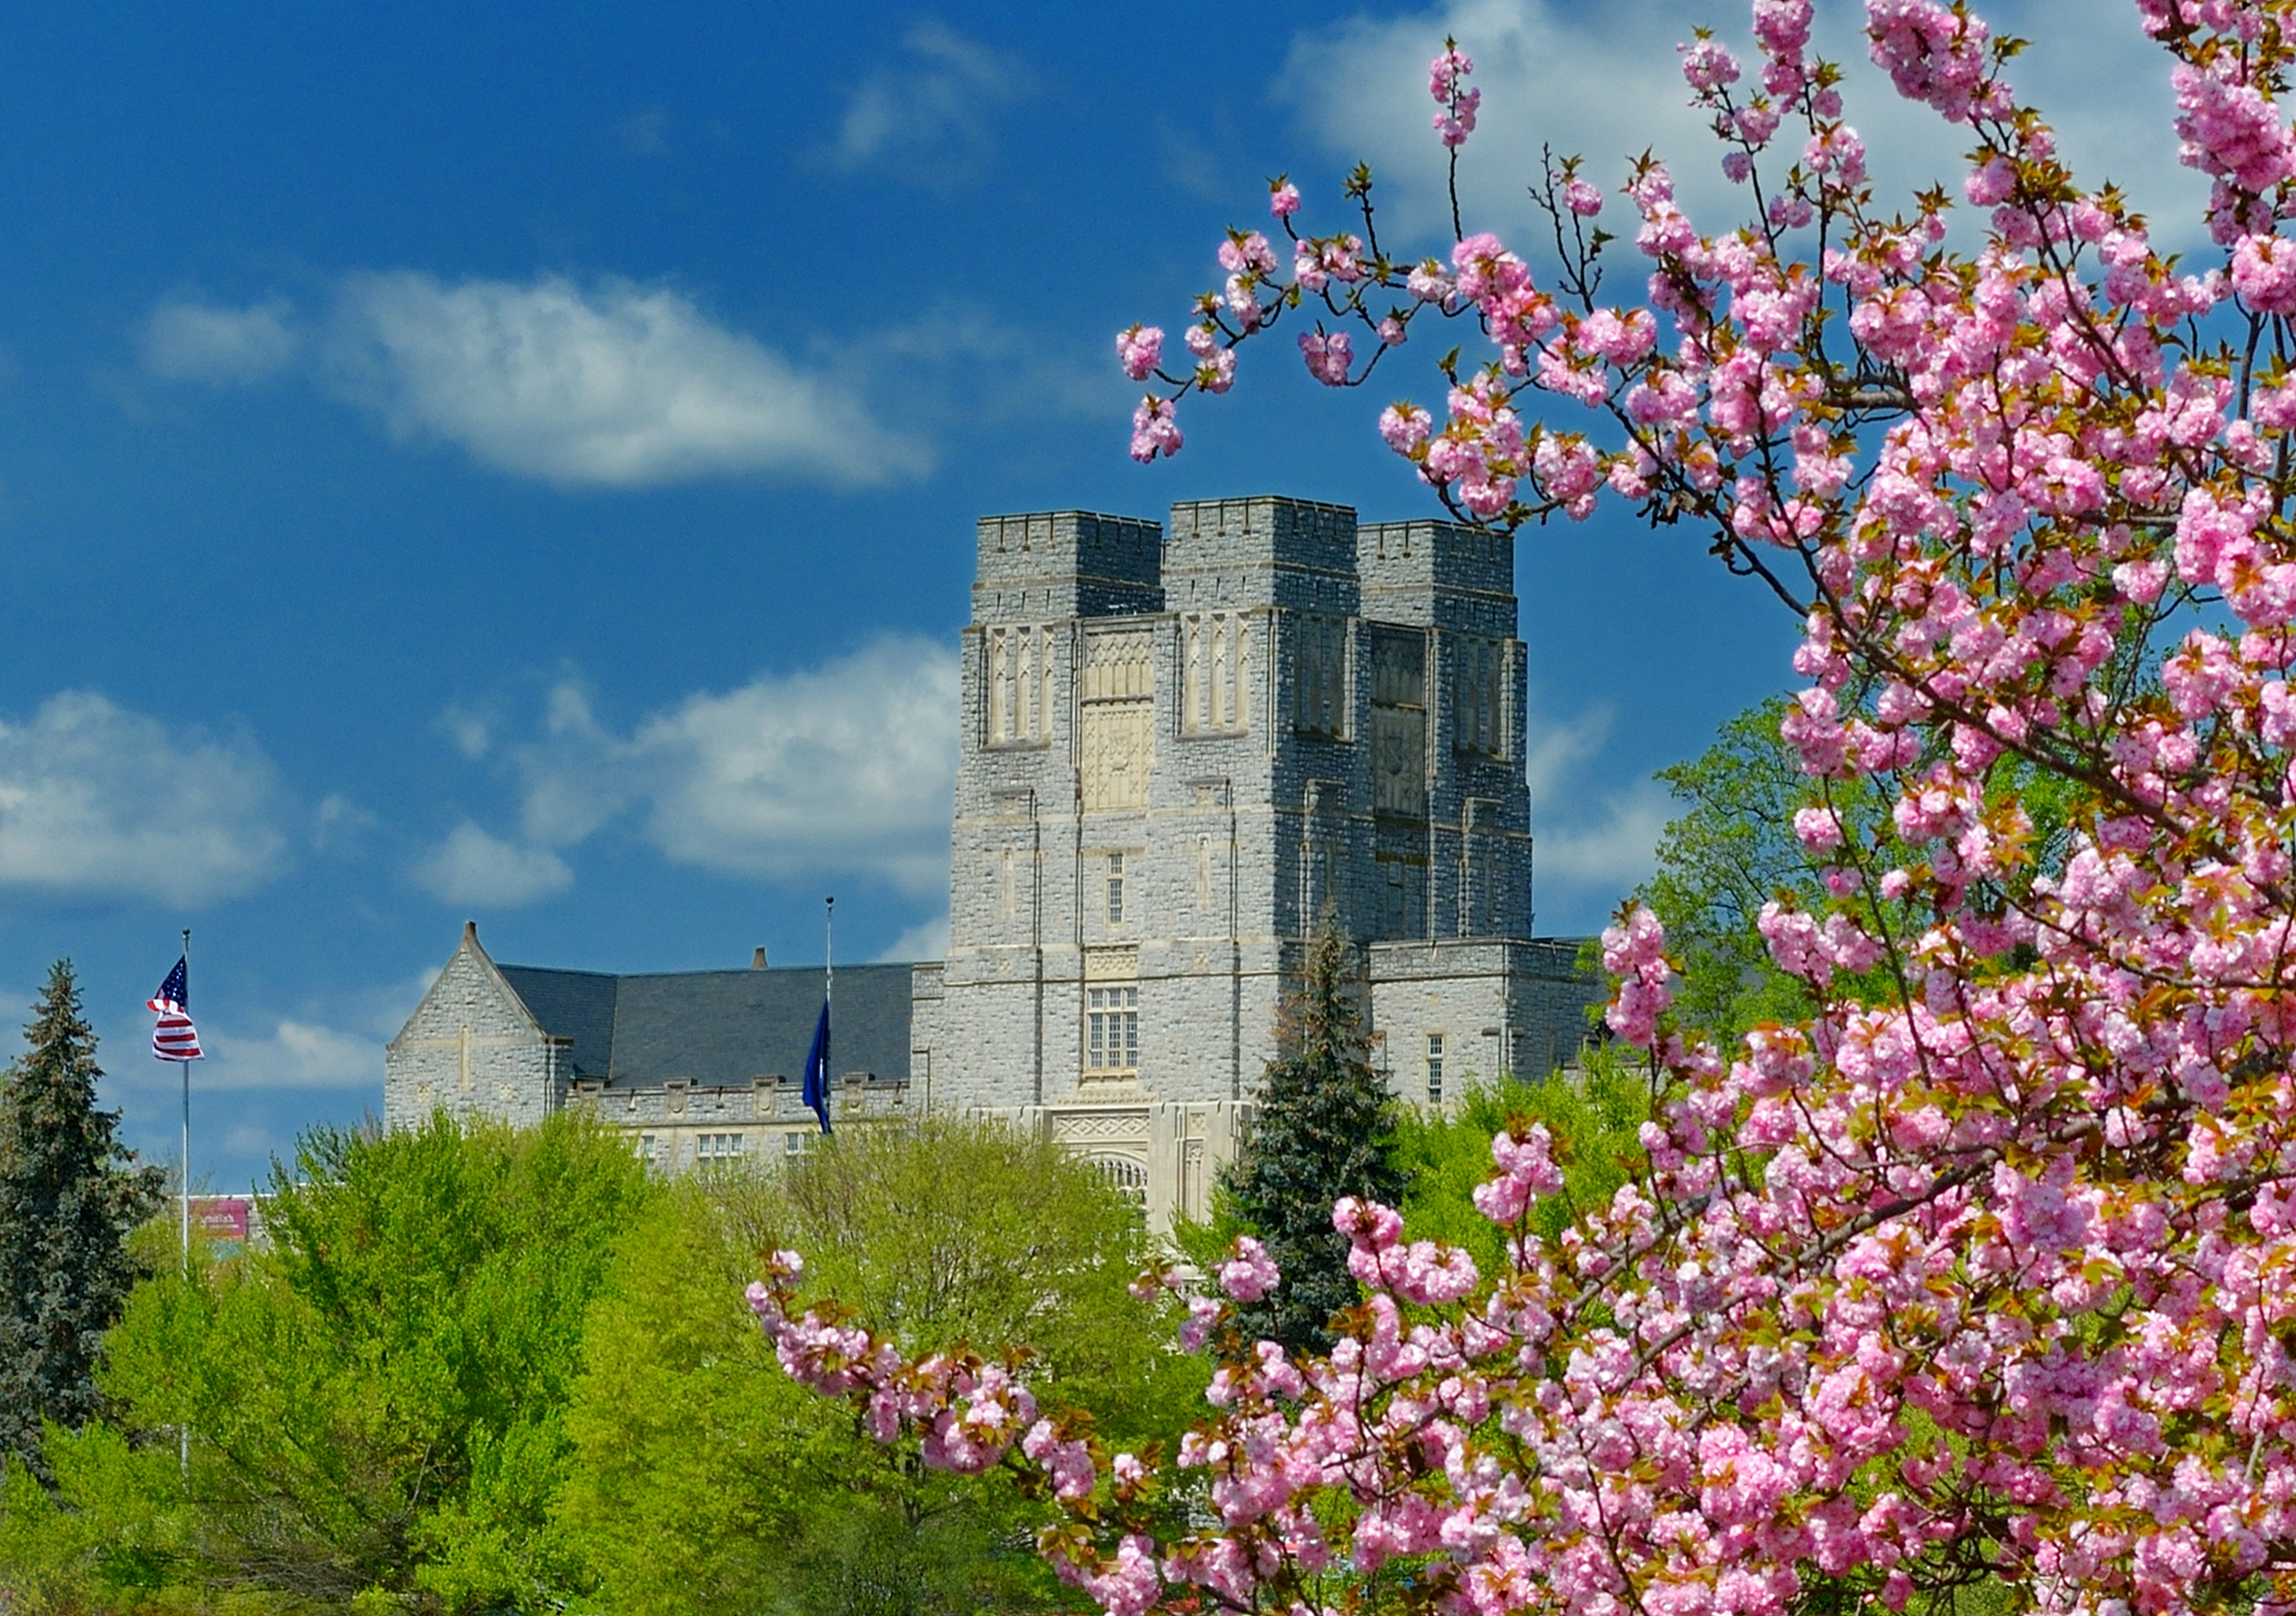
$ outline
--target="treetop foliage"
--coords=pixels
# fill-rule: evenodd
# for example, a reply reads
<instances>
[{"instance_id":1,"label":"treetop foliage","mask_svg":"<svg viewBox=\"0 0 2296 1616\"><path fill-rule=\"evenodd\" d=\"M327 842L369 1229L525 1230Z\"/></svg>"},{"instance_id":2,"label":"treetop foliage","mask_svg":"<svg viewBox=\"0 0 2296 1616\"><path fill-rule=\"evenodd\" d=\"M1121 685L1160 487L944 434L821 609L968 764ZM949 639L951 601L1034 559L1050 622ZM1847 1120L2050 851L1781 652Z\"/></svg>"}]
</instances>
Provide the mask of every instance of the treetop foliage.
<instances>
[{"instance_id":1,"label":"treetop foliage","mask_svg":"<svg viewBox=\"0 0 2296 1616\"><path fill-rule=\"evenodd\" d=\"M105 1403L95 1377L103 1341L140 1269L127 1247L129 1232L158 1210L163 1194L158 1169L139 1167L116 1137L118 1114L97 1108L96 1037L84 1017L70 961L56 962L25 1033L28 1051L0 1076L0 1466L12 1460L45 1475L43 1422L77 1429L102 1412Z\"/></svg>"},{"instance_id":2,"label":"treetop foliage","mask_svg":"<svg viewBox=\"0 0 2296 1616\"><path fill-rule=\"evenodd\" d=\"M1241 1327L1298 1350L1327 1349L1332 1340L1327 1321L1358 1300L1359 1287L1348 1267L1348 1242L1332 1226L1329 1208L1345 1195L1391 1203L1401 1196L1404 1180L1392 1158L1399 1111L1384 1081L1369 1066L1367 1032L1351 949L1328 911L1308 948L1300 992L1286 1007L1279 1035L1283 1053L1265 1071L1250 1136L1225 1183L1227 1205L1237 1223L1260 1241L1283 1277L1268 1294L1246 1307Z\"/></svg>"}]
</instances>

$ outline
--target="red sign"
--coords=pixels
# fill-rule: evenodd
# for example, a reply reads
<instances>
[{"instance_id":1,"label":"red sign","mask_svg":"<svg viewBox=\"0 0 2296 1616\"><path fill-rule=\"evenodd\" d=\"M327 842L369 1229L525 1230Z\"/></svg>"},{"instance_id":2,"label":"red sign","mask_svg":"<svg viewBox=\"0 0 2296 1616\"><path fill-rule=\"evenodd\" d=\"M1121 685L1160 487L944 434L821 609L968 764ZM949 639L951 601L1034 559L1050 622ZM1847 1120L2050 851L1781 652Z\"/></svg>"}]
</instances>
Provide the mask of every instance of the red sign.
<instances>
[{"instance_id":1,"label":"red sign","mask_svg":"<svg viewBox=\"0 0 2296 1616\"><path fill-rule=\"evenodd\" d=\"M205 1235L211 1238L245 1241L248 1235L249 1201L242 1197L193 1197L192 1202L193 1219Z\"/></svg>"}]
</instances>

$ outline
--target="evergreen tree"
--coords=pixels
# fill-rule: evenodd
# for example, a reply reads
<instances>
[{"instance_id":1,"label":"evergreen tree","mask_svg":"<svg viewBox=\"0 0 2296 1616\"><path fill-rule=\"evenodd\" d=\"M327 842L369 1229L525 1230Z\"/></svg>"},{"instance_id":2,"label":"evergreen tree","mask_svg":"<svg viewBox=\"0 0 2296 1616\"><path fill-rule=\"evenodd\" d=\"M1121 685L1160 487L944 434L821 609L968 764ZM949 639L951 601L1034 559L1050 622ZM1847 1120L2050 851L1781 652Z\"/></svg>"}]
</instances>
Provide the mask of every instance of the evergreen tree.
<instances>
[{"instance_id":1,"label":"evergreen tree","mask_svg":"<svg viewBox=\"0 0 2296 1616\"><path fill-rule=\"evenodd\" d=\"M44 1420L75 1428L85 1424L102 1405L94 1375L104 1333L115 1320L137 1272L125 1245L129 1231L157 1211L164 1194L157 1169L139 1168L114 1136L119 1114L96 1109L96 1037L83 1017L70 961L57 961L26 1033L29 1052L0 1077L0 1464L13 1458L45 1474L39 1452Z\"/></svg>"},{"instance_id":2,"label":"evergreen tree","mask_svg":"<svg viewBox=\"0 0 2296 1616\"><path fill-rule=\"evenodd\" d=\"M1240 1326L1295 1351L1326 1351L1333 1340L1325 1325L1332 1314L1357 1301L1357 1284L1346 1267L1349 1242L1332 1226L1332 1208L1347 1195L1398 1206L1405 1185L1393 1155L1397 1103L1366 1061L1368 1039L1349 962L1350 950L1329 909L1310 947L1302 989L1286 1007L1285 1055L1267 1066L1250 1136L1226 1184L1234 1214L1265 1246L1282 1273L1280 1286L1240 1315Z\"/></svg>"}]
</instances>

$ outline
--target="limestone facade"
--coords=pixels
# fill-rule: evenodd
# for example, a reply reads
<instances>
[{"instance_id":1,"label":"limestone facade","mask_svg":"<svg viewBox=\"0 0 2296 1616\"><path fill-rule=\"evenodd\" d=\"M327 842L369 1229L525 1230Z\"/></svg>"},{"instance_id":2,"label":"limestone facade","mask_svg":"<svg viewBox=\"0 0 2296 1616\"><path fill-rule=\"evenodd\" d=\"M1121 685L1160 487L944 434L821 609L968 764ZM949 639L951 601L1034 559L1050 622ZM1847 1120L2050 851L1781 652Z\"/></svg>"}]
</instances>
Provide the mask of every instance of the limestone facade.
<instances>
[{"instance_id":1,"label":"limestone facade","mask_svg":"<svg viewBox=\"0 0 2296 1616\"><path fill-rule=\"evenodd\" d=\"M871 1074L840 1089L856 1120L891 1119L910 1104L995 1114L1078 1150L1141 1199L1155 1224L1206 1212L1211 1176L1236 1153L1310 933L1327 904L1362 948L1377 1063L1406 1100L1447 1105L1476 1077L1546 1074L1576 1057L1600 985L1577 968L1578 941L1531 936L1531 842L1524 770L1524 671L1508 545L1476 530L1429 521L1363 525L1343 506L1265 497L1177 504L1168 523L1070 511L980 520L972 622L962 635L962 736L953 821L948 958L906 970L905 999L889 977L870 1008ZM589 1010L567 973L494 967L471 932L390 1051L385 1118L395 1124L437 1108L527 1120L573 1103L652 1140L665 1168L693 1162L704 1137L803 1144L791 1072L738 1072L743 1034L693 1027L690 1037L717 1043L715 1080L676 1088L675 1032L660 1032L651 1059L610 1071L569 1032ZM709 1016L735 983L687 995ZM633 995L638 1005L689 991L660 986ZM778 1017L813 1026L800 995Z\"/></svg>"}]
</instances>

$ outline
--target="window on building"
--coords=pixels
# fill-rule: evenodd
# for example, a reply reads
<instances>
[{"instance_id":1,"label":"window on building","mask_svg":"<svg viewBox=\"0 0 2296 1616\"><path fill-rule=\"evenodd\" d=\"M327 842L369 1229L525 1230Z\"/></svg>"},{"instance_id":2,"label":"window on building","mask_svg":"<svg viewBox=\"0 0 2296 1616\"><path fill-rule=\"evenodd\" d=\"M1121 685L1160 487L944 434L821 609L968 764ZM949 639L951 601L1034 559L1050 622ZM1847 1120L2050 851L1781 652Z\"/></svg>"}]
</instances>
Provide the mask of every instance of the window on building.
<instances>
[{"instance_id":1,"label":"window on building","mask_svg":"<svg viewBox=\"0 0 2296 1616\"><path fill-rule=\"evenodd\" d=\"M1089 1161L1105 1180L1135 1206L1144 1210L1147 1198L1148 1177L1144 1164L1128 1157L1113 1156L1094 1156Z\"/></svg>"},{"instance_id":2,"label":"window on building","mask_svg":"<svg viewBox=\"0 0 2296 1616\"><path fill-rule=\"evenodd\" d=\"M698 1162L721 1162L737 1159L742 1154L743 1135L737 1133L704 1133L696 1136L696 1159Z\"/></svg>"},{"instance_id":3,"label":"window on building","mask_svg":"<svg viewBox=\"0 0 2296 1616\"><path fill-rule=\"evenodd\" d=\"M1444 1088L1445 1035L1438 1031L1427 1034L1427 1060L1426 1063L1428 1098L1431 1104L1439 1105L1442 1103Z\"/></svg>"},{"instance_id":4,"label":"window on building","mask_svg":"<svg viewBox=\"0 0 2296 1616\"><path fill-rule=\"evenodd\" d=\"M659 1142L656 1135L645 1133L638 1136L636 1144L636 1153L642 1161L649 1165L657 1163L659 1157Z\"/></svg>"},{"instance_id":5,"label":"window on building","mask_svg":"<svg viewBox=\"0 0 2296 1616\"><path fill-rule=\"evenodd\" d=\"M1510 680L1510 652L1505 643L1465 638L1454 643L1454 726L1456 748L1496 757L1507 756L1510 737L1505 700Z\"/></svg>"},{"instance_id":6,"label":"window on building","mask_svg":"<svg viewBox=\"0 0 2296 1616\"><path fill-rule=\"evenodd\" d=\"M1136 1071L1138 1064L1138 1022L1136 986L1092 988L1087 990L1086 1071L1097 1074Z\"/></svg>"},{"instance_id":7,"label":"window on building","mask_svg":"<svg viewBox=\"0 0 2296 1616\"><path fill-rule=\"evenodd\" d=\"M783 1134L784 1155L793 1156L804 1154L808 1147L809 1134L804 1131L790 1131Z\"/></svg>"},{"instance_id":8,"label":"window on building","mask_svg":"<svg viewBox=\"0 0 2296 1616\"><path fill-rule=\"evenodd\" d=\"M1107 856L1106 901L1106 915L1109 924L1120 924L1125 918L1126 855L1119 851L1111 851Z\"/></svg>"},{"instance_id":9,"label":"window on building","mask_svg":"<svg viewBox=\"0 0 2296 1616\"><path fill-rule=\"evenodd\" d=\"M1347 734L1346 680L1347 655L1346 627L1341 620L1304 616L1297 620L1293 635L1295 649L1295 726L1303 731L1332 735Z\"/></svg>"},{"instance_id":10,"label":"window on building","mask_svg":"<svg viewBox=\"0 0 2296 1616\"><path fill-rule=\"evenodd\" d=\"M1375 866L1380 877L1379 895L1381 903L1379 937L1389 939L1413 939L1425 935L1426 865L1424 859L1380 854L1375 857Z\"/></svg>"}]
</instances>

